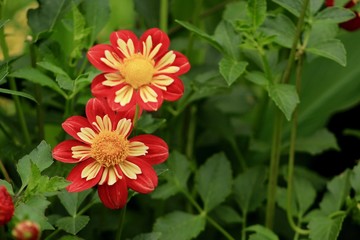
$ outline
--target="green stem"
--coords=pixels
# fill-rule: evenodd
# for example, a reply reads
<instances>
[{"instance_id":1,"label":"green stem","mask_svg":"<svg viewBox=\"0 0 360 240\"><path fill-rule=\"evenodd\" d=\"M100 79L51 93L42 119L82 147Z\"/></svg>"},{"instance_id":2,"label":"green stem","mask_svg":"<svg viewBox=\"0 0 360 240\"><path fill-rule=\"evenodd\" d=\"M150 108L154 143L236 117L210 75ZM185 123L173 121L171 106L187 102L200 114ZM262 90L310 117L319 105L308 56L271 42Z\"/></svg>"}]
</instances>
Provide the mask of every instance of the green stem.
<instances>
[{"instance_id":1,"label":"green stem","mask_svg":"<svg viewBox=\"0 0 360 240\"><path fill-rule=\"evenodd\" d=\"M31 143L31 140L28 128L26 122L24 114L20 100L19 96L15 95L12 95L15 105L16 110L18 117L21 129L24 136L25 143L28 145ZM4 58L4 61L7 61L9 58L9 53L7 44L5 38L4 28L0 28L0 46L2 50ZM15 79L11 77L9 80L10 89L17 92L17 88L16 84Z\"/></svg>"},{"instance_id":2,"label":"green stem","mask_svg":"<svg viewBox=\"0 0 360 240\"><path fill-rule=\"evenodd\" d=\"M0 169L3 174L4 178L7 182L11 183L12 181L4 165L3 164L1 158L0 160Z\"/></svg>"},{"instance_id":3,"label":"green stem","mask_svg":"<svg viewBox=\"0 0 360 240\"><path fill-rule=\"evenodd\" d=\"M133 128L135 128L137 122L139 117L140 112L140 108L139 105L136 104L136 108L133 120Z\"/></svg>"},{"instance_id":4,"label":"green stem","mask_svg":"<svg viewBox=\"0 0 360 240\"><path fill-rule=\"evenodd\" d=\"M235 141L229 141L230 144L235 154L237 159L238 159L241 169L241 171L245 171L247 169L247 165L245 159L243 155L240 151Z\"/></svg>"},{"instance_id":5,"label":"green stem","mask_svg":"<svg viewBox=\"0 0 360 240\"><path fill-rule=\"evenodd\" d=\"M241 237L242 240L246 240L246 234L247 218L247 211L244 211L243 214L242 224Z\"/></svg>"},{"instance_id":6,"label":"green stem","mask_svg":"<svg viewBox=\"0 0 360 240\"><path fill-rule=\"evenodd\" d=\"M193 155L194 143L195 136L196 122L197 118L196 117L197 108L196 105L192 105L190 108L190 118L187 135L186 151L186 155L188 159L192 159Z\"/></svg>"},{"instance_id":7,"label":"green stem","mask_svg":"<svg viewBox=\"0 0 360 240\"><path fill-rule=\"evenodd\" d=\"M59 228L54 231L43 240L49 240L59 233L61 231Z\"/></svg>"},{"instance_id":8,"label":"green stem","mask_svg":"<svg viewBox=\"0 0 360 240\"><path fill-rule=\"evenodd\" d=\"M168 31L168 0L161 0L160 5L160 24L159 22L160 27L163 31L167 33Z\"/></svg>"},{"instance_id":9,"label":"green stem","mask_svg":"<svg viewBox=\"0 0 360 240\"><path fill-rule=\"evenodd\" d=\"M126 204L122 210L121 209L120 221L118 231L116 233L116 238L114 239L118 240L121 240L121 237L124 225L125 218L126 212Z\"/></svg>"}]
</instances>

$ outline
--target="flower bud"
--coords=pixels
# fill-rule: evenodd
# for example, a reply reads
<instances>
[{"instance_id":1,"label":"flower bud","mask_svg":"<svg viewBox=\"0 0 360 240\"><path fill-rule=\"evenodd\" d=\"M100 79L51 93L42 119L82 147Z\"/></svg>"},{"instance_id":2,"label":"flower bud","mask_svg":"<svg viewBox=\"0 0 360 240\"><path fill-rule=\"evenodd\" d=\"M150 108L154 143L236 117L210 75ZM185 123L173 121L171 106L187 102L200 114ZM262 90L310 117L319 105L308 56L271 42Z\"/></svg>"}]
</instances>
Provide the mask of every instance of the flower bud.
<instances>
[{"instance_id":1,"label":"flower bud","mask_svg":"<svg viewBox=\"0 0 360 240\"><path fill-rule=\"evenodd\" d=\"M17 240L36 240L40 239L40 228L38 224L34 222L29 220L24 220L26 221L19 222L12 231L12 236Z\"/></svg>"},{"instance_id":2,"label":"flower bud","mask_svg":"<svg viewBox=\"0 0 360 240\"><path fill-rule=\"evenodd\" d=\"M3 225L4 225L10 221L14 213L14 205L12 199L12 198L5 187L6 186L0 186L0 226Z\"/></svg>"}]
</instances>

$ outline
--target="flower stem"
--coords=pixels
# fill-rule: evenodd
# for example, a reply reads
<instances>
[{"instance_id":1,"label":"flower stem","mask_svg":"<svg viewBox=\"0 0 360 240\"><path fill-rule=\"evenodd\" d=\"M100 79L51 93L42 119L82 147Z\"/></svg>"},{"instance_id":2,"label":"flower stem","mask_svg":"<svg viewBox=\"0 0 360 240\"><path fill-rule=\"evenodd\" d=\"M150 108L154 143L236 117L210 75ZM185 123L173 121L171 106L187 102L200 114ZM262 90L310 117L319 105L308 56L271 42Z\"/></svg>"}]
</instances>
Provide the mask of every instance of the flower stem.
<instances>
[{"instance_id":1,"label":"flower stem","mask_svg":"<svg viewBox=\"0 0 360 240\"><path fill-rule=\"evenodd\" d=\"M195 134L196 124L196 115L197 109L196 105L192 105L190 108L190 117L187 135L186 151L186 155L188 159L192 159L193 155L194 145Z\"/></svg>"},{"instance_id":2,"label":"flower stem","mask_svg":"<svg viewBox=\"0 0 360 240\"><path fill-rule=\"evenodd\" d=\"M116 238L114 239L118 240L121 240L122 231L124 226L125 217L126 213L126 204L122 210L121 209L120 221L119 225L118 230L116 233Z\"/></svg>"},{"instance_id":3,"label":"flower stem","mask_svg":"<svg viewBox=\"0 0 360 240\"><path fill-rule=\"evenodd\" d=\"M28 146L31 142L31 140L28 128L26 123L24 114L20 100L20 98L16 95L12 95L15 104L16 110L20 124L21 129L24 137L25 142ZM0 45L4 57L4 61L7 61L9 58L9 53L7 44L5 38L4 27L3 27L1 28L0 29ZM9 80L10 89L17 92L17 88L16 83L14 78L10 77Z\"/></svg>"},{"instance_id":4,"label":"flower stem","mask_svg":"<svg viewBox=\"0 0 360 240\"><path fill-rule=\"evenodd\" d=\"M247 217L247 211L244 211L243 213L242 226L241 235L241 239L244 240L246 239L246 233Z\"/></svg>"},{"instance_id":5,"label":"flower stem","mask_svg":"<svg viewBox=\"0 0 360 240\"><path fill-rule=\"evenodd\" d=\"M167 33L168 31L168 0L161 0L160 5L160 20L159 25L162 30Z\"/></svg>"},{"instance_id":6,"label":"flower stem","mask_svg":"<svg viewBox=\"0 0 360 240\"><path fill-rule=\"evenodd\" d=\"M12 181L3 163L2 162L1 158L0 160L0 169L3 174L4 178L7 182L11 183Z\"/></svg>"}]
</instances>

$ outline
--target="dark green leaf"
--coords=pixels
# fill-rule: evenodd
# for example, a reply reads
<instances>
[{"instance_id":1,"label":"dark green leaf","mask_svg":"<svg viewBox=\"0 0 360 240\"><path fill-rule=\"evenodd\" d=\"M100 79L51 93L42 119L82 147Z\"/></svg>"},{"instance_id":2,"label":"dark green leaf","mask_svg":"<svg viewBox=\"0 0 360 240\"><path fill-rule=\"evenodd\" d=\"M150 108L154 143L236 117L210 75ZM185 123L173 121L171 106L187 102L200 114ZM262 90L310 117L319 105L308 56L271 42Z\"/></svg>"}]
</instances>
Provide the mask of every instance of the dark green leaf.
<instances>
[{"instance_id":1,"label":"dark green leaf","mask_svg":"<svg viewBox=\"0 0 360 240\"><path fill-rule=\"evenodd\" d=\"M69 193L69 192L64 190L58 194L60 201L67 211L71 216L76 216L77 210L78 208L84 200L92 191L90 190L83 191L78 193Z\"/></svg>"},{"instance_id":2,"label":"dark green leaf","mask_svg":"<svg viewBox=\"0 0 360 240\"><path fill-rule=\"evenodd\" d=\"M264 22L266 15L266 6L267 8L266 0L250 0L246 2L248 3L247 7L247 11L250 17L250 20L253 28L256 29Z\"/></svg>"},{"instance_id":3,"label":"dark green leaf","mask_svg":"<svg viewBox=\"0 0 360 240\"><path fill-rule=\"evenodd\" d=\"M240 56L240 49L241 37L239 33L235 32L233 25L230 22L226 21L221 21L215 29L214 38L222 47L227 55L231 56L233 60L239 60Z\"/></svg>"},{"instance_id":4,"label":"dark green leaf","mask_svg":"<svg viewBox=\"0 0 360 240\"><path fill-rule=\"evenodd\" d=\"M157 119L153 118L151 114L143 114L137 123L136 128L144 132L149 134L154 132L161 127L166 123L166 119Z\"/></svg>"},{"instance_id":5,"label":"dark green leaf","mask_svg":"<svg viewBox=\"0 0 360 240\"><path fill-rule=\"evenodd\" d=\"M269 229L261 225L253 225L246 228L246 231L253 232L255 232L255 234L251 234L249 238L249 240L277 240L279 239L276 234Z\"/></svg>"},{"instance_id":6,"label":"dark green leaf","mask_svg":"<svg viewBox=\"0 0 360 240\"><path fill-rule=\"evenodd\" d=\"M223 57L219 64L219 69L221 74L227 82L228 86L231 86L245 71L246 67L248 63L244 61L236 61L235 59L228 57Z\"/></svg>"},{"instance_id":7,"label":"dark green leaf","mask_svg":"<svg viewBox=\"0 0 360 240\"><path fill-rule=\"evenodd\" d=\"M67 75L67 73L60 67L54 64L49 61L44 61L42 62L37 62L37 65L41 67L42 68L54 73L55 74L63 75Z\"/></svg>"},{"instance_id":8,"label":"dark green leaf","mask_svg":"<svg viewBox=\"0 0 360 240\"><path fill-rule=\"evenodd\" d=\"M37 103L36 99L31 95L30 94L18 91L11 90L0 88L0 93L8 94L13 95L20 96L31 100L35 102L36 103Z\"/></svg>"},{"instance_id":9,"label":"dark green leaf","mask_svg":"<svg viewBox=\"0 0 360 240\"><path fill-rule=\"evenodd\" d=\"M270 97L284 114L287 120L289 120L292 118L292 114L296 107L299 102L300 102L299 99L295 86L287 84L273 84L268 86L268 93Z\"/></svg>"},{"instance_id":10,"label":"dark green leaf","mask_svg":"<svg viewBox=\"0 0 360 240\"><path fill-rule=\"evenodd\" d=\"M154 225L153 230L155 232L161 232L160 240L189 240L197 237L200 233L200 232L204 230L206 219L205 221L205 216L201 215L195 215L178 211L176 211L171 213L157 219Z\"/></svg>"},{"instance_id":11,"label":"dark green leaf","mask_svg":"<svg viewBox=\"0 0 360 240\"><path fill-rule=\"evenodd\" d=\"M9 68L7 63L4 63L0 65L0 84L4 78L8 75Z\"/></svg>"},{"instance_id":12,"label":"dark green leaf","mask_svg":"<svg viewBox=\"0 0 360 240\"><path fill-rule=\"evenodd\" d=\"M296 176L294 179L293 186L294 190L294 194L293 196L296 200L298 208L298 213L302 215L306 214L305 213L311 206L315 200L316 196L316 191L314 187L312 186L311 182L306 179L305 178Z\"/></svg>"},{"instance_id":13,"label":"dark green leaf","mask_svg":"<svg viewBox=\"0 0 360 240\"><path fill-rule=\"evenodd\" d=\"M281 6L296 16L299 17L303 4L303 0L294 0L290 1L286 0L273 0L273 1Z\"/></svg>"},{"instance_id":14,"label":"dark green leaf","mask_svg":"<svg viewBox=\"0 0 360 240\"><path fill-rule=\"evenodd\" d=\"M343 66L346 66L346 51L343 44L340 40L336 39L332 39L327 41L313 45L310 46L305 49L306 52L321 56L327 58L328 58L338 63Z\"/></svg>"},{"instance_id":15,"label":"dark green leaf","mask_svg":"<svg viewBox=\"0 0 360 240\"><path fill-rule=\"evenodd\" d=\"M273 40L280 45L288 48L292 48L292 46L294 39L296 28L295 24L293 22L290 18L285 15L281 14L279 14L275 16L277 17L268 17L265 22L262 28L261 29L266 33L271 36L273 35L277 37Z\"/></svg>"},{"instance_id":16,"label":"dark green leaf","mask_svg":"<svg viewBox=\"0 0 360 240\"><path fill-rule=\"evenodd\" d=\"M353 18L354 18L355 15L353 11L352 10L341 7L337 7L333 6L335 7L330 7L326 8L320 12L315 16L315 21L324 21L334 23L339 23L344 22Z\"/></svg>"},{"instance_id":17,"label":"dark green leaf","mask_svg":"<svg viewBox=\"0 0 360 240\"><path fill-rule=\"evenodd\" d=\"M343 221L346 215L345 213L341 214L340 214L333 218L325 217L315 217L310 221L308 226L310 231L310 235L309 236L311 240L335 240L337 239L340 232Z\"/></svg>"},{"instance_id":18,"label":"dark green leaf","mask_svg":"<svg viewBox=\"0 0 360 240\"><path fill-rule=\"evenodd\" d=\"M204 203L204 210L208 212L218 205L222 203L229 194L230 194L232 185L232 173L230 164L226 157L223 153L219 153L209 158L200 168L198 172L196 184L197 189Z\"/></svg>"},{"instance_id":19,"label":"dark green leaf","mask_svg":"<svg viewBox=\"0 0 360 240\"><path fill-rule=\"evenodd\" d=\"M220 206L215 208L214 210L214 214L221 220L227 224L237 224L242 223L243 220L242 219L239 213L237 212L232 208L224 205L225 206Z\"/></svg>"},{"instance_id":20,"label":"dark green leaf","mask_svg":"<svg viewBox=\"0 0 360 240\"><path fill-rule=\"evenodd\" d=\"M138 235L131 240L160 240L161 234L162 233L157 232L153 232L151 233L147 233Z\"/></svg>"},{"instance_id":21,"label":"dark green leaf","mask_svg":"<svg viewBox=\"0 0 360 240\"><path fill-rule=\"evenodd\" d=\"M266 187L265 182L267 174L266 168L262 166L257 166L252 168L249 168L245 171L236 177L234 184L234 193L236 197L235 199L244 213L250 212L255 210L260 207L265 198L266 194Z\"/></svg>"},{"instance_id":22,"label":"dark green leaf","mask_svg":"<svg viewBox=\"0 0 360 240\"><path fill-rule=\"evenodd\" d=\"M76 236L70 235L65 235L67 236L63 236L58 240L85 240L82 238L80 238Z\"/></svg>"},{"instance_id":23,"label":"dark green leaf","mask_svg":"<svg viewBox=\"0 0 360 240\"><path fill-rule=\"evenodd\" d=\"M74 235L76 234L87 225L90 219L88 216L77 216L73 217L64 217L58 220L57 219L56 226L65 231L69 233Z\"/></svg>"},{"instance_id":24,"label":"dark green leaf","mask_svg":"<svg viewBox=\"0 0 360 240\"><path fill-rule=\"evenodd\" d=\"M355 196L358 201L360 201L360 164L357 164L353 169L351 172L350 179L351 186L354 190L355 192Z\"/></svg>"}]
</instances>

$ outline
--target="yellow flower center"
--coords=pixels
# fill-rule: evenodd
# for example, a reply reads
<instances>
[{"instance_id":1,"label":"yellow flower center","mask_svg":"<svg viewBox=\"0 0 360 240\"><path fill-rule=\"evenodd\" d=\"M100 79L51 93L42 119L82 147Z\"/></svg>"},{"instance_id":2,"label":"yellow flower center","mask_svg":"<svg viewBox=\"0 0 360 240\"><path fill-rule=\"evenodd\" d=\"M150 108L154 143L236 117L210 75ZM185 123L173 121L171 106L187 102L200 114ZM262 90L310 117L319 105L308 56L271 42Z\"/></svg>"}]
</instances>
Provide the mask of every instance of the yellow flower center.
<instances>
[{"instance_id":1,"label":"yellow flower center","mask_svg":"<svg viewBox=\"0 0 360 240\"><path fill-rule=\"evenodd\" d=\"M91 156L98 162L103 165L107 167L115 165L120 163L125 160L129 153L129 141L125 139L119 135L115 132L107 131L106 130L99 133L93 140L91 147Z\"/></svg>"},{"instance_id":2,"label":"yellow flower center","mask_svg":"<svg viewBox=\"0 0 360 240\"><path fill-rule=\"evenodd\" d=\"M124 59L123 65L121 67L120 71L121 73L124 77L126 82L132 86L133 88L137 89L142 86L150 83L153 77L154 69L154 62L147 59L144 56L138 53L130 57L131 58Z\"/></svg>"}]
</instances>

